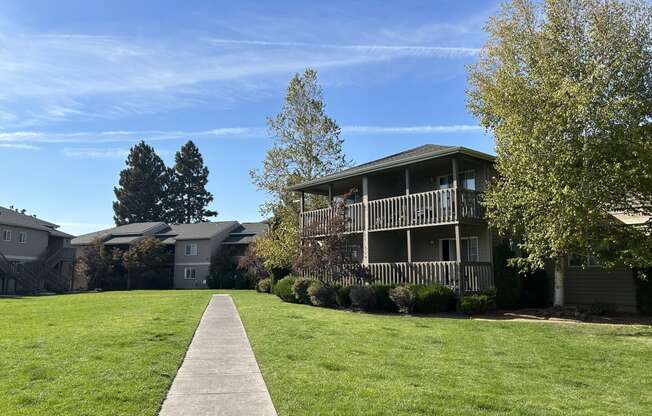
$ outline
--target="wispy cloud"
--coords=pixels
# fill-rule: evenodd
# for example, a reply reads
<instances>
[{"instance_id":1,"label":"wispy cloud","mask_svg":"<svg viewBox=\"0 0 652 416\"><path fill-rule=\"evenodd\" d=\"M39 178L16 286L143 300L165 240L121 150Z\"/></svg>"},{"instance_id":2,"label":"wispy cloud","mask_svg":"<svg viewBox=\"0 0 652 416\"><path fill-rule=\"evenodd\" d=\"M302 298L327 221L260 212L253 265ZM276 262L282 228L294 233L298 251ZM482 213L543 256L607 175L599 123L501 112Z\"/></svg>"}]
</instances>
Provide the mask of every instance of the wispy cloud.
<instances>
[{"instance_id":1,"label":"wispy cloud","mask_svg":"<svg viewBox=\"0 0 652 416\"><path fill-rule=\"evenodd\" d=\"M23 143L0 143L0 148L18 149L25 150L36 150L41 149L37 146Z\"/></svg>"},{"instance_id":2,"label":"wispy cloud","mask_svg":"<svg viewBox=\"0 0 652 416\"><path fill-rule=\"evenodd\" d=\"M95 147L102 144L119 143L132 144L141 139L150 142L174 140L219 139L268 138L268 133L264 127L221 127L212 129L193 131L165 130L126 130L87 132L64 132L20 131L0 133L0 147L20 149L40 149L33 143L54 144L85 144L93 147L66 147L61 151L65 156L72 157L97 158L124 158L128 152L128 148L120 148ZM353 137L357 135L412 135L435 134L475 133L483 132L483 128L477 125L425 125L403 126L350 125L342 127L342 132L345 137Z\"/></svg>"}]
</instances>

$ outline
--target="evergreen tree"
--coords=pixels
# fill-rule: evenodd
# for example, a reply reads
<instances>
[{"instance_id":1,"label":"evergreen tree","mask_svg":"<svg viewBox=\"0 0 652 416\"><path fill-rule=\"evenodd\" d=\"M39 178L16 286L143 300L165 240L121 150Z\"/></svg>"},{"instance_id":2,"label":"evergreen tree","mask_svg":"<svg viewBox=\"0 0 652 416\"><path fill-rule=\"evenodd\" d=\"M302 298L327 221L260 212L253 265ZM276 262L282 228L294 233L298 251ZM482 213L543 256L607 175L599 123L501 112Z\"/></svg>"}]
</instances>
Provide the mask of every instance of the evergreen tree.
<instances>
[{"instance_id":1,"label":"evergreen tree","mask_svg":"<svg viewBox=\"0 0 652 416\"><path fill-rule=\"evenodd\" d=\"M113 202L114 220L117 225L140 222L163 221L167 210L166 197L167 187L169 180L169 174L162 159L155 153L154 149L142 140L131 149L126 162L127 167L120 172L119 186L113 188L117 200Z\"/></svg>"},{"instance_id":2,"label":"evergreen tree","mask_svg":"<svg viewBox=\"0 0 652 416\"><path fill-rule=\"evenodd\" d=\"M172 171L172 175L170 184L168 221L175 223L188 223L205 221L207 217L215 217L217 213L206 208L214 199L212 194L205 189L208 181L209 170L204 164L200 151L192 141L188 141L175 156L175 165Z\"/></svg>"}]
</instances>

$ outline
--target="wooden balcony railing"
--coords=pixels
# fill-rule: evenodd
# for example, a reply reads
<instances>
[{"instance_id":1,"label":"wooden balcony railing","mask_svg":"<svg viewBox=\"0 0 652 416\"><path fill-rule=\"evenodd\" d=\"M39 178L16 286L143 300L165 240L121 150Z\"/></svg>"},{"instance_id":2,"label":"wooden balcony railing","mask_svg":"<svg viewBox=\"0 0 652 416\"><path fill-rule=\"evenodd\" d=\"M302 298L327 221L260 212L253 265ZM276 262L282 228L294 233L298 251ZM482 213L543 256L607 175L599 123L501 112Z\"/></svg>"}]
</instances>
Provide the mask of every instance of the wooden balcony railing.
<instances>
[{"instance_id":1,"label":"wooden balcony railing","mask_svg":"<svg viewBox=\"0 0 652 416\"><path fill-rule=\"evenodd\" d=\"M430 261L428 262L416 262L370 263L367 267L373 283L390 285L409 284L423 284L438 283L456 290L459 288L459 271L464 279L465 292L479 292L488 290L494 287L493 278L493 268L491 262L483 262L463 263L461 267L458 261ZM330 276L337 275L341 277L338 283L345 284L360 284L353 275L346 275L347 266L343 266L345 270L339 270L337 274L332 270L323 270L315 272L302 271L303 277L319 277L325 280L330 280ZM350 271L356 268L350 266Z\"/></svg>"},{"instance_id":2,"label":"wooden balcony railing","mask_svg":"<svg viewBox=\"0 0 652 416\"><path fill-rule=\"evenodd\" d=\"M368 201L369 219L369 231L375 231L424 226L452 223L458 221L455 203L455 189L450 188ZM323 235L328 231L333 212L332 208L319 209L302 213L302 221L304 229L304 236L310 236ZM459 189L460 215L462 219L482 219L484 214L480 201L480 193L476 191ZM364 203L354 203L345 206L346 232L364 232Z\"/></svg>"}]
</instances>

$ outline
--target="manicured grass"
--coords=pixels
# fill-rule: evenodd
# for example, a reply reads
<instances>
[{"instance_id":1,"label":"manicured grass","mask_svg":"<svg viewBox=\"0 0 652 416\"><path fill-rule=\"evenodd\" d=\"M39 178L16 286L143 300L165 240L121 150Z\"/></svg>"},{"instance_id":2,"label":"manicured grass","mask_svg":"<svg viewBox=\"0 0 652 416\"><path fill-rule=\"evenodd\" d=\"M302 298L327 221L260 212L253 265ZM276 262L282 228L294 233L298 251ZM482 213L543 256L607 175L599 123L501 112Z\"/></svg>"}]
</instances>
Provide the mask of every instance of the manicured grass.
<instances>
[{"instance_id":1,"label":"manicured grass","mask_svg":"<svg viewBox=\"0 0 652 416\"><path fill-rule=\"evenodd\" d=\"M155 415L180 364L200 317L210 297L209 291L153 291L149 292L119 292L10 299L0 299L0 416L24 415Z\"/></svg>"},{"instance_id":2,"label":"manicured grass","mask_svg":"<svg viewBox=\"0 0 652 416\"><path fill-rule=\"evenodd\" d=\"M428 317L412 317L369 315L283 303L273 295L232 291L279 415L614 415L652 415L652 327L510 322Z\"/></svg>"},{"instance_id":3,"label":"manicured grass","mask_svg":"<svg viewBox=\"0 0 652 416\"><path fill-rule=\"evenodd\" d=\"M478 321L436 317L412 317L369 315L283 303L277 297L248 291L231 291L246 327L279 415L610 415L652 415L652 327ZM119 292L0 300L0 415L155 415L176 371L212 291L153 291L149 292Z\"/></svg>"}]
</instances>

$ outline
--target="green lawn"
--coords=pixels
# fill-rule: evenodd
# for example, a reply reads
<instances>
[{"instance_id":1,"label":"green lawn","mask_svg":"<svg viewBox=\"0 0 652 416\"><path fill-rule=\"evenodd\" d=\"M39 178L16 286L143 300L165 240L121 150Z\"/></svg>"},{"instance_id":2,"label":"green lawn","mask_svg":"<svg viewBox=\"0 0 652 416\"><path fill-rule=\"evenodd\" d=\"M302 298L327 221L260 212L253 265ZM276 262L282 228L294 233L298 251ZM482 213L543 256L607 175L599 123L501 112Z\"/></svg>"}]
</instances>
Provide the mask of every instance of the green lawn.
<instances>
[{"instance_id":1,"label":"green lawn","mask_svg":"<svg viewBox=\"0 0 652 416\"><path fill-rule=\"evenodd\" d=\"M283 303L274 296L245 291L232 291L276 406L280 415L439 415L478 414L567 415L652 414L652 327L473 321L460 319L369 315ZM173 377L211 291L154 291L91 294L0 300L0 415L154 415Z\"/></svg>"}]
</instances>

